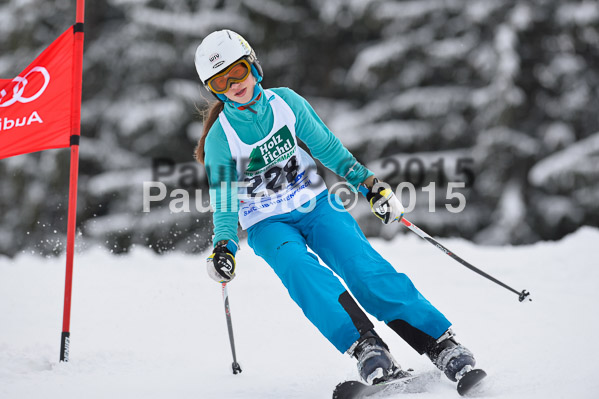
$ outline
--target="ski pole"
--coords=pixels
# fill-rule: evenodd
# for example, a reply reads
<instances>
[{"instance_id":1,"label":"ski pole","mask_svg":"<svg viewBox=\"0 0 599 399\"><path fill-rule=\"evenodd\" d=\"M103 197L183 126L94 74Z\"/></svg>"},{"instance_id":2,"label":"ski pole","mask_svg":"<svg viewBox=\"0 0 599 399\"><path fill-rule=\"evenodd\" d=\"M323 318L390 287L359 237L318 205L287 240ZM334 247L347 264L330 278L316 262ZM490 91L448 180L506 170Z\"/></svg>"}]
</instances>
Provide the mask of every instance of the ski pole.
<instances>
[{"instance_id":1,"label":"ski pole","mask_svg":"<svg viewBox=\"0 0 599 399\"><path fill-rule=\"evenodd\" d=\"M402 218L400 222L422 238L429 242L454 259L464 266L484 277L503 287L519 296L519 301L522 302L528 297L529 302L533 300L529 297L530 293L525 290L519 292L481 270L472 265L455 254L442 245L426 233L405 218Z\"/></svg>"},{"instance_id":2,"label":"ski pole","mask_svg":"<svg viewBox=\"0 0 599 399\"><path fill-rule=\"evenodd\" d=\"M222 286L222 290L226 317L230 342L232 353L233 360L232 367L233 374L241 373L242 369L237 361L235 347L233 331L232 322L230 312L228 293L227 286L223 281Z\"/></svg>"}]
</instances>

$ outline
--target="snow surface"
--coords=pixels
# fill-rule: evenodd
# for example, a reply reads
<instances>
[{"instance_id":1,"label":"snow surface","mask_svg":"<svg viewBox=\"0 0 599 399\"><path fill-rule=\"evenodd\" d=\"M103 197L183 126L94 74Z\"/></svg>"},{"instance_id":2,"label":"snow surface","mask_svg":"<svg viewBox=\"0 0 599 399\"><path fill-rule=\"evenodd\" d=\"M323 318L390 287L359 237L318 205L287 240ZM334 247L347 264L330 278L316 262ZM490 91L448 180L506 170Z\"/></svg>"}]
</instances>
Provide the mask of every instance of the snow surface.
<instances>
[{"instance_id":1,"label":"snow surface","mask_svg":"<svg viewBox=\"0 0 599 399\"><path fill-rule=\"evenodd\" d=\"M0 399L28 398L245 398L329 398L335 384L342 380L358 377L353 360L337 352L303 316L268 266L243 243L238 258L238 277L228 287L238 356L244 371L239 375L231 374L231 358L220 287L205 275L204 256L176 254L160 256L138 248L126 256L113 256L97 248L76 255L71 332L71 362L58 363L64 277L64 260L22 255L13 260L0 257ZM599 230L585 227L557 242L541 242L527 247L481 247L460 239L441 240L451 250L519 290L526 288L532 293L533 302L519 303L515 295L477 276L413 234L402 235L391 241L373 240L373 245L400 270L407 273L423 293L452 320L459 339L475 353L480 364L490 375L483 398L595 398L599 385L596 373L599 289L596 244L599 240ZM403 366L427 372L434 369L430 362L415 353L389 329L377 321L377 328ZM409 396L420 398L458 398L451 383L444 379L430 386L429 392Z\"/></svg>"}]
</instances>

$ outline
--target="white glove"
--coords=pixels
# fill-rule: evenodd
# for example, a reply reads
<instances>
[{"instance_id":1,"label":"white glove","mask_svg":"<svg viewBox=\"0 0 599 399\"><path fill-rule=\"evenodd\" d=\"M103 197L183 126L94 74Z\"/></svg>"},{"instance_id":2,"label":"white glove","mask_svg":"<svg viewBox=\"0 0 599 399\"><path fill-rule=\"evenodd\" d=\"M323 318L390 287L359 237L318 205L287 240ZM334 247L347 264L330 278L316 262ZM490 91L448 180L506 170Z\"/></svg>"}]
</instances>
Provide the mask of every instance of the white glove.
<instances>
[{"instance_id":1,"label":"white glove","mask_svg":"<svg viewBox=\"0 0 599 399\"><path fill-rule=\"evenodd\" d=\"M375 177L373 186L366 195L371 207L372 211L383 223L388 224L395 221L399 221L403 218L404 212L404 207L394 193L389 184L383 182L379 182Z\"/></svg>"},{"instance_id":2,"label":"white glove","mask_svg":"<svg viewBox=\"0 0 599 399\"><path fill-rule=\"evenodd\" d=\"M227 247L228 241L219 241L216 245L211 255L207 259L207 270L209 277L220 283L229 283L235 276L235 269L236 263L234 253Z\"/></svg>"}]
</instances>

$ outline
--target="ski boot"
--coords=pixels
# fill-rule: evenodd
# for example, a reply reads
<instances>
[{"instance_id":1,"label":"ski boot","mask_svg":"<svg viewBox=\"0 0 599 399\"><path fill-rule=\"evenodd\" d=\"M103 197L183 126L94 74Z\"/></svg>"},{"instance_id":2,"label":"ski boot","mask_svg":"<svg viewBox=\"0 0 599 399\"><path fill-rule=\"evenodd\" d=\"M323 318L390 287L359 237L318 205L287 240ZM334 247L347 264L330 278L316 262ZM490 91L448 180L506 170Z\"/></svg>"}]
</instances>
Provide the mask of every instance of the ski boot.
<instances>
[{"instance_id":1,"label":"ski boot","mask_svg":"<svg viewBox=\"0 0 599 399\"><path fill-rule=\"evenodd\" d=\"M400 366L391 355L387 346L374 330L370 330L362 335L352 346L348 351L349 354L357 359L357 363L358 371L362 379L368 384L376 384L395 379L409 376L410 374L402 370Z\"/></svg>"},{"instance_id":2,"label":"ski boot","mask_svg":"<svg viewBox=\"0 0 599 399\"><path fill-rule=\"evenodd\" d=\"M426 353L436 367L443 371L451 381L456 382L460 380L463 376L474 368L476 362L472 353L465 347L460 344L455 340L453 332L450 329L446 331Z\"/></svg>"}]
</instances>

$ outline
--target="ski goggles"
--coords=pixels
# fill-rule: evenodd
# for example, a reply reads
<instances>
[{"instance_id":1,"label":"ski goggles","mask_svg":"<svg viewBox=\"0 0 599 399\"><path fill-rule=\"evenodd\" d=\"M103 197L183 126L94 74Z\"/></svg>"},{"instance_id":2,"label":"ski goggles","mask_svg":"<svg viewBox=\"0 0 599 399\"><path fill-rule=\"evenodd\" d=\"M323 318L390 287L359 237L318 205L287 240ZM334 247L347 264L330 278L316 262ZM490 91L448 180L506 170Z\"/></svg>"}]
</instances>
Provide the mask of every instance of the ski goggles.
<instances>
[{"instance_id":1,"label":"ski goggles","mask_svg":"<svg viewBox=\"0 0 599 399\"><path fill-rule=\"evenodd\" d=\"M232 84L245 81L250 74L251 68L247 60L241 59L231 65L222 72L209 79L206 84L215 94L223 94L229 90Z\"/></svg>"}]
</instances>

